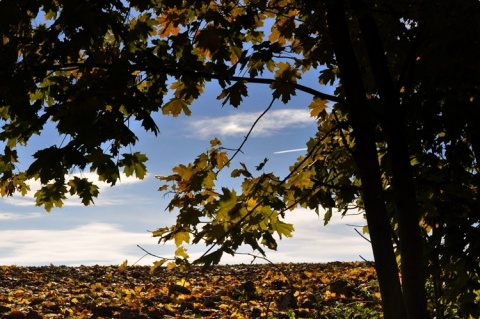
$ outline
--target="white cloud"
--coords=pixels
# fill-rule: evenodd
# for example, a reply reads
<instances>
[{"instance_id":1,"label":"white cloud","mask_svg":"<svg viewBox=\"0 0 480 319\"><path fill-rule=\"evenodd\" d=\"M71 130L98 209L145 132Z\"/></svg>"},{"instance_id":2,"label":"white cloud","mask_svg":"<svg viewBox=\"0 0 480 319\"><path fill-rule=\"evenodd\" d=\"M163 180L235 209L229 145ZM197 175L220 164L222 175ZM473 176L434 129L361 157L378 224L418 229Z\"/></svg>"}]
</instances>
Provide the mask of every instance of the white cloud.
<instances>
[{"instance_id":1,"label":"white cloud","mask_svg":"<svg viewBox=\"0 0 480 319\"><path fill-rule=\"evenodd\" d=\"M119 205L129 201L125 198L118 198L116 199L107 197L105 193L112 187L110 184L98 180L98 175L89 172L87 173L79 173L67 175L65 180L68 180L74 177L86 178L99 187L100 196L94 200L96 204L107 205ZM31 190L24 196L15 193L15 196L5 198L5 203L16 206L30 207L34 206L35 202L34 196L35 192L41 188L40 180L30 180L28 183ZM134 176L127 176L122 173L119 180L115 185L116 188L124 186L131 186L129 185L140 183L150 177L150 175L146 175L143 181ZM64 201L64 206L85 206L79 201L77 196L72 197L68 193L66 194L67 200Z\"/></svg>"},{"instance_id":2,"label":"white cloud","mask_svg":"<svg viewBox=\"0 0 480 319\"><path fill-rule=\"evenodd\" d=\"M128 224L113 224L96 222L73 227L69 229L30 229L4 230L0 231L0 265L10 265L15 264L19 266L34 265L85 265L99 264L104 265L118 264L127 259L131 265L145 254L136 245L138 244L154 254L171 258L175 250L173 243L169 243L165 245L157 245L157 238L153 238L149 232L136 232L127 230ZM348 216L341 219L339 214L334 214L329 225L323 227L323 217L305 209L298 209L287 214L287 222L294 223L295 231L292 238L286 238L278 241L278 251L274 252L266 249L268 258L273 262L313 262L346 261L360 260L360 256L368 260L373 260L370 244L355 233L354 229L346 224L356 224L363 225L364 221L361 215ZM252 260L251 256L241 255L231 256L226 254L221 262L231 264L248 263ZM188 253L193 258L198 258L206 249L204 245L200 244L195 246L188 246ZM152 257L146 257L137 264L151 265L156 259ZM251 252L250 247L242 247L239 252ZM258 258L256 262L265 262Z\"/></svg>"},{"instance_id":3,"label":"white cloud","mask_svg":"<svg viewBox=\"0 0 480 319\"><path fill-rule=\"evenodd\" d=\"M197 119L190 124L190 131L194 132L196 137L205 138L215 135L226 136L239 136L247 134L256 119L260 116L261 112L253 113L240 113L228 116L212 118ZM275 110L268 113L257 123L252 134L255 136L271 136L288 127L297 126L304 127L308 125L315 124L315 120L312 118L307 110L289 109L284 109L280 110Z\"/></svg>"},{"instance_id":4,"label":"white cloud","mask_svg":"<svg viewBox=\"0 0 480 319\"><path fill-rule=\"evenodd\" d=\"M157 240L147 232L141 233L130 232L123 230L117 225L102 223L92 223L65 230L8 230L0 231L0 265L47 265L51 263L57 265L101 264L105 265L118 264L128 258L130 264L139 259L144 253L136 245L147 247L156 244ZM142 263L151 264L153 260L143 259ZM168 247L167 252L173 252L173 247Z\"/></svg>"}]
</instances>

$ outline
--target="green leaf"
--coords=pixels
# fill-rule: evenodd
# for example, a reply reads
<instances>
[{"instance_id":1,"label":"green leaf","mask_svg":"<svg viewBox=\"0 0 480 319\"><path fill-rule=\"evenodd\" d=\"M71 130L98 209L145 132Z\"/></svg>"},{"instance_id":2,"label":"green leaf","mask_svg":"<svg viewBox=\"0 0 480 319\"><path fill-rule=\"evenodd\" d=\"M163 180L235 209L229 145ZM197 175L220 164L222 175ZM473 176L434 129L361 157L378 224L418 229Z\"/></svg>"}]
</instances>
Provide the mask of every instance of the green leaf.
<instances>
[{"instance_id":1,"label":"green leaf","mask_svg":"<svg viewBox=\"0 0 480 319\"><path fill-rule=\"evenodd\" d=\"M95 149L88 155L86 157L91 163L90 171L95 172L98 176L99 181L104 181L113 185L115 185L117 181L120 177L119 169L117 165L113 160L113 155L104 154L102 150L98 149Z\"/></svg>"},{"instance_id":2,"label":"green leaf","mask_svg":"<svg viewBox=\"0 0 480 319\"><path fill-rule=\"evenodd\" d=\"M223 99L222 105L224 106L225 104L229 102L230 104L236 108L240 105L243 100L243 97L247 97L248 93L247 88L245 84L245 81L238 81L233 85L225 89L223 89L222 93L216 98L220 100Z\"/></svg>"},{"instance_id":3,"label":"green leaf","mask_svg":"<svg viewBox=\"0 0 480 319\"><path fill-rule=\"evenodd\" d=\"M57 182L55 183L49 184L42 186L40 190L36 191L34 195L36 202L36 206L41 206L43 205L46 211L49 212L55 207L60 208L63 206L63 200L67 198L63 195L67 192L65 185L61 182Z\"/></svg>"},{"instance_id":4,"label":"green leaf","mask_svg":"<svg viewBox=\"0 0 480 319\"><path fill-rule=\"evenodd\" d=\"M148 159L145 154L140 153L136 152L133 154L127 154L129 153L122 154L123 159L119 161L119 166L124 167L124 172L127 177L135 174L136 177L140 179L144 179L146 172L146 165L144 164Z\"/></svg>"},{"instance_id":5,"label":"green leaf","mask_svg":"<svg viewBox=\"0 0 480 319\"><path fill-rule=\"evenodd\" d=\"M331 207L327 208L329 209L326 209L324 217L324 226L326 226L329 222L332 216L332 213L333 211Z\"/></svg>"},{"instance_id":6,"label":"green leaf","mask_svg":"<svg viewBox=\"0 0 480 319\"><path fill-rule=\"evenodd\" d=\"M86 178L80 178L76 176L67 183L70 187L69 191L71 195L77 194L81 199L82 203L87 207L90 203L94 204L93 197L98 197L99 192L99 188L91 182Z\"/></svg>"},{"instance_id":7,"label":"green leaf","mask_svg":"<svg viewBox=\"0 0 480 319\"><path fill-rule=\"evenodd\" d=\"M278 246L277 242L276 241L270 232L264 232L262 236L262 244L268 247L269 249L274 250L276 251Z\"/></svg>"},{"instance_id":8,"label":"green leaf","mask_svg":"<svg viewBox=\"0 0 480 319\"><path fill-rule=\"evenodd\" d=\"M279 220L276 220L278 221L272 223L272 229L279 234L280 239L282 239L282 235L288 237L292 237L292 233L294 230L294 228L292 224L286 223Z\"/></svg>"},{"instance_id":9,"label":"green leaf","mask_svg":"<svg viewBox=\"0 0 480 319\"><path fill-rule=\"evenodd\" d=\"M261 163L257 166L254 168L258 171L262 170L265 165L268 161L268 158L265 158L262 163Z\"/></svg>"},{"instance_id":10,"label":"green leaf","mask_svg":"<svg viewBox=\"0 0 480 319\"><path fill-rule=\"evenodd\" d=\"M223 255L223 249L219 249L215 251L206 255L205 255L198 259L196 261L197 264L203 265L204 268L208 268L209 266L218 264L220 261Z\"/></svg>"}]
</instances>

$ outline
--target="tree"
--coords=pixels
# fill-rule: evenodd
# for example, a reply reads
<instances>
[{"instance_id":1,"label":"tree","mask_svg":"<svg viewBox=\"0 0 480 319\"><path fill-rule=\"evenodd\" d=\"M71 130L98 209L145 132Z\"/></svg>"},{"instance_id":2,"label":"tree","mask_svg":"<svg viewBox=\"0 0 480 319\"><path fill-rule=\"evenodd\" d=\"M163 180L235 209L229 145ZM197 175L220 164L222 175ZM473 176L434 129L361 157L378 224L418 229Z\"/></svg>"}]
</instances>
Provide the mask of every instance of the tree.
<instances>
[{"instance_id":1,"label":"tree","mask_svg":"<svg viewBox=\"0 0 480 319\"><path fill-rule=\"evenodd\" d=\"M350 1L254 0L238 2L193 0L177 1L70 1L66 3L32 1L2 1L0 11L10 13L0 23L2 39L0 79L1 116L4 124L0 137L6 143L0 162L2 196L27 192L29 179L39 179L43 186L36 194L36 203L48 209L61 205L66 193L77 194L85 205L92 202L99 189L86 179L65 176L73 168L95 172L103 180L114 185L122 168L127 175L145 176L145 154L123 152L138 140L128 121L139 121L145 129L155 134L159 131L150 114L157 112L173 116L190 115L189 105L202 94L206 81L217 81L222 89L218 99L235 107L241 106L242 98L248 94L248 84L269 85L273 99L286 103L298 90L312 94L311 115L318 119L318 134L307 142L307 153L292 165L286 178L263 172L266 162L260 163L255 173L242 164L231 171L231 178L243 178L241 190L215 187L217 176L231 165L236 153L230 156L217 138L211 141L211 150L199 155L191 164L175 166L173 174L162 178L166 183L159 190L174 192L168 209L178 211L176 224L152 232L163 241L175 240L179 262L187 255L182 243L205 241L209 249L197 262L208 266L219 261L223 253L233 253L243 243L262 253L278 247L274 236L290 236L294 227L282 221L286 212L299 206L326 210L325 224L335 208L345 214L353 205L365 213L372 244L386 318L427 318L429 305L439 318L454 310L463 316L479 314L474 302L479 290L478 218L478 157L480 153L478 114L478 52L480 27L476 19L480 5L472 0L459 3L416 1ZM37 151L28 170L16 172L17 146L26 144L33 134L40 134L49 121L54 124L65 142ZM305 72L318 72L319 83L303 86L299 82ZM435 295L427 305L426 276L432 277ZM337 86L332 97L315 89L327 84ZM166 102L162 99L169 89L174 97Z\"/></svg>"}]
</instances>

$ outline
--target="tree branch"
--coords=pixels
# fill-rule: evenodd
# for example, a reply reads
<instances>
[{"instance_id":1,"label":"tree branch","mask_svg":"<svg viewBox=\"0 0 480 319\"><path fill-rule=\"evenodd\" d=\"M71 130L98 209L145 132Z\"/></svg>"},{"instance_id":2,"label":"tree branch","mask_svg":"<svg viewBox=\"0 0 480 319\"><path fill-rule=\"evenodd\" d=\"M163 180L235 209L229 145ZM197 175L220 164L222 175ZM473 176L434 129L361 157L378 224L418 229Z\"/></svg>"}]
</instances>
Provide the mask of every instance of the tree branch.
<instances>
[{"instance_id":1,"label":"tree branch","mask_svg":"<svg viewBox=\"0 0 480 319\"><path fill-rule=\"evenodd\" d=\"M241 144L232 156L224 166L227 166L236 156L239 152L243 152L241 150L244 145L248 139L254 128L260 119L270 110L273 105L274 101L276 100L275 96L271 101L269 105L260 115L254 122L251 127Z\"/></svg>"},{"instance_id":2,"label":"tree branch","mask_svg":"<svg viewBox=\"0 0 480 319\"><path fill-rule=\"evenodd\" d=\"M243 81L247 83L270 84L277 82L277 79L259 78L237 76L221 75L204 72L200 72L176 68L171 68L162 66L156 67L138 66L132 65L132 71L141 71L153 73L164 73L170 75L188 75L200 78L202 78L229 81ZM340 103L346 103L345 99L333 95L327 94L303 85L295 83L295 89L329 101ZM72 70L76 68L84 68L86 67L84 63L71 63L67 64L51 66L46 69L53 71L57 71ZM87 67L95 67L107 69L113 65L102 63L89 63Z\"/></svg>"}]
</instances>

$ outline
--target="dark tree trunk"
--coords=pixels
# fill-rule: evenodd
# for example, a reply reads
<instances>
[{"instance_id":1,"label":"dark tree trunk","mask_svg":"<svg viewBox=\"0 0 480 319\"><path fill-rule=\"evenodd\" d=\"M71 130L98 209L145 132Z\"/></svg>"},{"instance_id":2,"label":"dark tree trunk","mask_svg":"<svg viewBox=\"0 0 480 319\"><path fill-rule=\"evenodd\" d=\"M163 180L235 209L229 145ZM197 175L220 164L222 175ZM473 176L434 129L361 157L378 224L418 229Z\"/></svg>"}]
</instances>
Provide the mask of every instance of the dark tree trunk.
<instances>
[{"instance_id":1,"label":"dark tree trunk","mask_svg":"<svg viewBox=\"0 0 480 319\"><path fill-rule=\"evenodd\" d=\"M422 235L419 223L419 216L412 168L410 163L404 113L400 108L399 98L394 86L385 55L383 47L374 18L370 14L370 9L356 1L355 9L374 80L379 93L384 112L384 120L382 124L387 136L387 145L392 173L392 183L398 226L400 246L402 282L403 293L408 319L428 319L425 285L425 277Z\"/></svg>"},{"instance_id":2,"label":"dark tree trunk","mask_svg":"<svg viewBox=\"0 0 480 319\"><path fill-rule=\"evenodd\" d=\"M346 20L345 11L342 0L333 1L332 7L327 14L327 20L332 43L341 75L341 81L346 93L347 106L351 121L356 143L354 156L360 172L362 184L362 191L365 209L380 288L385 319L406 319L406 314L392 241L389 221L383 195L382 183L375 142L374 126L369 115L366 97L358 64L351 41Z\"/></svg>"}]
</instances>

